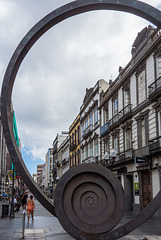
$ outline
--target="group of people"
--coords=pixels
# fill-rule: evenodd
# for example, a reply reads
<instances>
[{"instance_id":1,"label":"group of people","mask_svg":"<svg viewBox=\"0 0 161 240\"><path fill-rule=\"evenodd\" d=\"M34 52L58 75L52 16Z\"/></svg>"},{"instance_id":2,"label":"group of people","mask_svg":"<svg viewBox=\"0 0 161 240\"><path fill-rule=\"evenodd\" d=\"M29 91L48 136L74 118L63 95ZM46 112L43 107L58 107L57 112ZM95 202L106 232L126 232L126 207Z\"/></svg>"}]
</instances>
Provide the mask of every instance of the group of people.
<instances>
[{"instance_id":1,"label":"group of people","mask_svg":"<svg viewBox=\"0 0 161 240\"><path fill-rule=\"evenodd\" d=\"M2 197L3 201L8 200L6 201L10 201L11 195L8 191L7 193L5 192L4 191Z\"/></svg>"},{"instance_id":2,"label":"group of people","mask_svg":"<svg viewBox=\"0 0 161 240\"><path fill-rule=\"evenodd\" d=\"M19 196L15 196L14 200L14 204L16 208L17 213L18 212L20 208L21 204L24 211L25 210L27 209L28 222L29 224L30 214L32 218L32 221L34 221L34 217L35 203L33 197L33 195L30 195L30 198L28 198L28 195L26 191L23 191L22 196L21 194L19 198Z\"/></svg>"}]
</instances>

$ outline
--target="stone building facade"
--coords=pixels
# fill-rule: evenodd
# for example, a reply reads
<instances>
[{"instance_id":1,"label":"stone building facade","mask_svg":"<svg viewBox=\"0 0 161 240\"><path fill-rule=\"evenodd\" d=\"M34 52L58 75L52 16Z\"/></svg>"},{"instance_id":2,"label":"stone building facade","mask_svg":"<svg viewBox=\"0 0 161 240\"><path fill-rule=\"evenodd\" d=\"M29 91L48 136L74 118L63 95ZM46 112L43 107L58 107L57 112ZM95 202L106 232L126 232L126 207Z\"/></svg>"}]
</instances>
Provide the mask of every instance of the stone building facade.
<instances>
[{"instance_id":1,"label":"stone building facade","mask_svg":"<svg viewBox=\"0 0 161 240\"><path fill-rule=\"evenodd\" d=\"M98 111L98 106L100 105L99 100L100 102L100 94L105 91L106 91L109 85L108 84L105 80L102 79L97 82L95 86L89 89L86 89L86 94L84 98L82 106L80 108L80 116L81 136L81 142L80 146L81 150L81 163L96 162L97 164L100 160L100 130L100 115Z\"/></svg>"},{"instance_id":2,"label":"stone building facade","mask_svg":"<svg viewBox=\"0 0 161 240\"><path fill-rule=\"evenodd\" d=\"M76 118L73 122L69 128L69 133L70 149L70 167L74 166L75 165L79 165L81 160L80 149L80 114L78 114Z\"/></svg>"},{"instance_id":3,"label":"stone building facade","mask_svg":"<svg viewBox=\"0 0 161 240\"><path fill-rule=\"evenodd\" d=\"M3 129L1 121L1 118L0 121L0 200L2 200L3 192L6 192L6 188L7 188L6 184L7 170L6 152L7 148L5 142L5 140L3 134Z\"/></svg>"},{"instance_id":4,"label":"stone building facade","mask_svg":"<svg viewBox=\"0 0 161 240\"><path fill-rule=\"evenodd\" d=\"M161 188L161 107L161 32L149 25L141 31L136 38L132 47L132 56L131 60L124 69L120 67L118 76L114 82L110 81L110 85L107 91L101 95L100 106L99 106L101 126L100 131L100 145L102 160L117 176L121 181L125 191L126 203L126 209L129 210L139 211L146 206ZM113 158L113 151L117 154Z\"/></svg>"}]
</instances>

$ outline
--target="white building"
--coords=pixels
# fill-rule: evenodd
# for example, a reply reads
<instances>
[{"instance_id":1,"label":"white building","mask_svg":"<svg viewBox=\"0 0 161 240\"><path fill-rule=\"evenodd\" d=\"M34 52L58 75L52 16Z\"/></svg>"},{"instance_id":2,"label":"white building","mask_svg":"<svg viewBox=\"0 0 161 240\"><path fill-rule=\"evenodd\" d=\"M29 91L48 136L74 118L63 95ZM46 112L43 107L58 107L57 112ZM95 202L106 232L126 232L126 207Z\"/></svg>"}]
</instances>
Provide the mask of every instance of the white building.
<instances>
[{"instance_id":1,"label":"white building","mask_svg":"<svg viewBox=\"0 0 161 240\"><path fill-rule=\"evenodd\" d=\"M119 75L115 81L110 83L109 89L101 95L101 101L99 106L101 119L100 140L101 157L103 163L105 157L107 165L115 172L121 181L125 191L126 203L126 209L132 209L138 211L147 205L156 195L161 188L161 35L159 31L149 26L141 31L136 38L132 47L132 58L125 68L119 68ZM116 157L112 158L111 152L115 153Z\"/></svg>"},{"instance_id":2,"label":"white building","mask_svg":"<svg viewBox=\"0 0 161 240\"><path fill-rule=\"evenodd\" d=\"M70 148L69 144L70 146L69 141L69 135L68 135L61 145L62 149L62 176L69 168L69 146Z\"/></svg>"},{"instance_id":3,"label":"white building","mask_svg":"<svg viewBox=\"0 0 161 240\"><path fill-rule=\"evenodd\" d=\"M62 152L60 151L58 155L58 150L60 146L66 138L69 135L67 134L69 133L65 132L60 135L61 134L57 134L57 135L53 142L53 193L56 186L57 181L59 180L62 175L62 171L61 167L62 161Z\"/></svg>"},{"instance_id":4,"label":"white building","mask_svg":"<svg viewBox=\"0 0 161 240\"><path fill-rule=\"evenodd\" d=\"M35 172L32 176L34 181L37 183L37 174Z\"/></svg>"},{"instance_id":5,"label":"white building","mask_svg":"<svg viewBox=\"0 0 161 240\"><path fill-rule=\"evenodd\" d=\"M100 134L100 116L98 110L98 106L100 105L99 100L100 102L100 94L108 89L109 85L105 80L102 79L97 82L95 86L89 89L86 89L86 94L84 98L82 106L80 108L80 115L81 135L81 142L80 146L81 150L81 161L82 163L95 162L99 162L100 160L100 150L99 146L100 146L99 140Z\"/></svg>"}]
</instances>

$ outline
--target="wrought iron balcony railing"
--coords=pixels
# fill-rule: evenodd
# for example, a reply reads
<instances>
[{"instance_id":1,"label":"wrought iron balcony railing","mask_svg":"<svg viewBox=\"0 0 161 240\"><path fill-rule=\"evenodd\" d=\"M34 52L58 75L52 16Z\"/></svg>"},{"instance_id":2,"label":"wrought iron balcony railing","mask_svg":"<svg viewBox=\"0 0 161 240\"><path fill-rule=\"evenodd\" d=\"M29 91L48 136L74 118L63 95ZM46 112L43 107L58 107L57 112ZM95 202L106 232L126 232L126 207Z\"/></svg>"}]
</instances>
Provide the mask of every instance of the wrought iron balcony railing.
<instances>
[{"instance_id":1,"label":"wrought iron balcony railing","mask_svg":"<svg viewBox=\"0 0 161 240\"><path fill-rule=\"evenodd\" d=\"M90 124L83 132L83 136L82 136L84 139L88 137L88 136L92 134L93 130L93 125Z\"/></svg>"},{"instance_id":2,"label":"wrought iron balcony railing","mask_svg":"<svg viewBox=\"0 0 161 240\"><path fill-rule=\"evenodd\" d=\"M133 105L129 104L123 108L119 113L119 120L125 119L127 116L131 116L131 106Z\"/></svg>"},{"instance_id":3,"label":"wrought iron balcony railing","mask_svg":"<svg viewBox=\"0 0 161 240\"><path fill-rule=\"evenodd\" d=\"M159 93L160 95L161 85L161 77L160 77L148 87L149 91L149 97L150 99L158 95Z\"/></svg>"},{"instance_id":4,"label":"wrought iron balcony railing","mask_svg":"<svg viewBox=\"0 0 161 240\"><path fill-rule=\"evenodd\" d=\"M109 120L108 122L101 127L101 137L105 136L107 134L110 132L109 127L111 123Z\"/></svg>"},{"instance_id":5,"label":"wrought iron balcony railing","mask_svg":"<svg viewBox=\"0 0 161 240\"><path fill-rule=\"evenodd\" d=\"M76 142L72 142L70 146L70 151L74 151L77 147L77 146Z\"/></svg>"},{"instance_id":6,"label":"wrought iron balcony railing","mask_svg":"<svg viewBox=\"0 0 161 240\"><path fill-rule=\"evenodd\" d=\"M62 161L62 165L64 165L69 162L69 158L64 158Z\"/></svg>"},{"instance_id":7,"label":"wrought iron balcony railing","mask_svg":"<svg viewBox=\"0 0 161 240\"><path fill-rule=\"evenodd\" d=\"M156 154L154 153L158 154L158 152L161 152L161 136L158 137L149 141L149 149L150 153L153 153Z\"/></svg>"}]
</instances>

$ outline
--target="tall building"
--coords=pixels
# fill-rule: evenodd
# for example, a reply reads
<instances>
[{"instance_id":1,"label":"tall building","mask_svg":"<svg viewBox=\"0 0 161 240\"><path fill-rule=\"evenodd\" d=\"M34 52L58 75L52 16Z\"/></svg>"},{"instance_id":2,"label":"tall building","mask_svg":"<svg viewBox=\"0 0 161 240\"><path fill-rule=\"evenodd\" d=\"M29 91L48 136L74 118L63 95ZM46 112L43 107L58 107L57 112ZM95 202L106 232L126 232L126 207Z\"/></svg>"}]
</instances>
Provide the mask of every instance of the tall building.
<instances>
[{"instance_id":1,"label":"tall building","mask_svg":"<svg viewBox=\"0 0 161 240\"><path fill-rule=\"evenodd\" d=\"M58 150L60 146L66 138L68 136L68 132L62 132L62 134L57 134L57 135L54 140L53 143L53 193L56 186L57 181L58 181L62 174L62 172L60 171L62 171L60 167L62 163L62 158L60 157L60 153L58 156Z\"/></svg>"},{"instance_id":2,"label":"tall building","mask_svg":"<svg viewBox=\"0 0 161 240\"><path fill-rule=\"evenodd\" d=\"M39 186L42 180L42 176L40 175L42 175L43 167L44 164L41 164L37 165L37 183Z\"/></svg>"},{"instance_id":3,"label":"tall building","mask_svg":"<svg viewBox=\"0 0 161 240\"><path fill-rule=\"evenodd\" d=\"M51 195L52 191L52 187L53 175L52 170L53 172L53 148L49 148L47 153L48 163L48 174L47 172L48 177L47 181L48 187L48 192L49 196Z\"/></svg>"},{"instance_id":4,"label":"tall building","mask_svg":"<svg viewBox=\"0 0 161 240\"><path fill-rule=\"evenodd\" d=\"M84 163L94 162L98 163L100 160L100 117L98 108L100 104L99 102L100 100L100 94L108 89L109 85L105 80L102 79L98 81L97 82L94 87L90 88L91 89L86 89L86 93L83 102L82 106L80 108L80 115L81 135L81 142L80 146L81 150L81 162Z\"/></svg>"},{"instance_id":5,"label":"tall building","mask_svg":"<svg viewBox=\"0 0 161 240\"><path fill-rule=\"evenodd\" d=\"M125 190L126 206L127 210L139 211L147 205L156 195L161 188L161 32L149 25L139 33L134 42L132 48L132 58L125 68L119 68L119 74L115 81L110 83L110 85L106 92L101 95L99 108L100 112L100 139L101 161L114 172L121 182Z\"/></svg>"},{"instance_id":6,"label":"tall building","mask_svg":"<svg viewBox=\"0 0 161 240\"><path fill-rule=\"evenodd\" d=\"M61 178L60 177L69 169L69 135L68 135L58 148L57 151L58 158L57 173L57 177Z\"/></svg>"},{"instance_id":7,"label":"tall building","mask_svg":"<svg viewBox=\"0 0 161 240\"><path fill-rule=\"evenodd\" d=\"M78 114L76 118L73 122L69 128L69 132L70 146L70 167L72 167L72 166L80 164L81 160L80 149L80 114Z\"/></svg>"},{"instance_id":8,"label":"tall building","mask_svg":"<svg viewBox=\"0 0 161 240\"><path fill-rule=\"evenodd\" d=\"M33 176L34 181L37 183L37 173L34 173Z\"/></svg>"},{"instance_id":9,"label":"tall building","mask_svg":"<svg viewBox=\"0 0 161 240\"><path fill-rule=\"evenodd\" d=\"M3 134L3 129L1 121L1 117L0 120L0 200L2 200L3 192L6 192L6 187L9 187L7 186L6 186L7 170L7 165L6 167L7 162L6 161L6 151L7 149L5 141Z\"/></svg>"},{"instance_id":10,"label":"tall building","mask_svg":"<svg viewBox=\"0 0 161 240\"><path fill-rule=\"evenodd\" d=\"M19 181L20 175L17 171L15 167L12 163L12 158L11 160L10 155L7 148L4 137L3 128L1 120L1 115L0 117L0 200L2 200L2 196L3 192L11 192L11 189L12 187L10 179L8 175L8 170L12 171L13 167L14 168L14 172L16 175L16 179L14 183L15 190L17 188L19 188ZM13 130L17 146L21 154L21 148L20 139L18 136L18 132L16 122L15 112L13 111L13 107L11 102L10 108L12 113L13 121Z\"/></svg>"}]
</instances>

